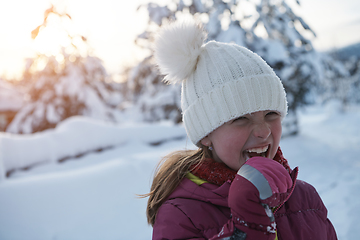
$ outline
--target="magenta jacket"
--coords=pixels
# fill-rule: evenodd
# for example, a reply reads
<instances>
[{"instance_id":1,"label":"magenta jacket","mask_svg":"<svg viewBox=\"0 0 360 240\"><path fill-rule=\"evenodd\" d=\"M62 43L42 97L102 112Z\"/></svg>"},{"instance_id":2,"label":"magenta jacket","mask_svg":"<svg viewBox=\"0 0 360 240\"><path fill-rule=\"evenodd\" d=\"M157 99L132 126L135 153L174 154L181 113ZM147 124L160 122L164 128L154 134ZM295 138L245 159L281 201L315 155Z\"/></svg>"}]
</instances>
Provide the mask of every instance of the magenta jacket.
<instances>
[{"instance_id":1,"label":"magenta jacket","mask_svg":"<svg viewBox=\"0 0 360 240\"><path fill-rule=\"evenodd\" d=\"M227 182L220 186L208 183L205 183L199 186L185 177L180 184L159 209L153 229L153 240L168 239L209 239L218 234L230 218L230 209L227 204L228 194L231 183ZM286 203L275 213L275 217L277 226L277 235L279 240L333 240L337 239L335 231L331 223L327 217L327 210L318 194L313 186L303 181L297 180L294 191Z\"/></svg>"}]
</instances>

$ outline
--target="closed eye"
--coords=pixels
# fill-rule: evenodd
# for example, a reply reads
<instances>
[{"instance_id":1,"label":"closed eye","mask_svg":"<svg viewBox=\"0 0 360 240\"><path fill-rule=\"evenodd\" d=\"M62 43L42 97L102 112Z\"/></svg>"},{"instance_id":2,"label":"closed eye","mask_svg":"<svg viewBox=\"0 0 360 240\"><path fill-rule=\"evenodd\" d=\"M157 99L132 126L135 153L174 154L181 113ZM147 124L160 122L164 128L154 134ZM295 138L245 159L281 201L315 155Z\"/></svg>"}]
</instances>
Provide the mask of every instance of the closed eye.
<instances>
[{"instance_id":1,"label":"closed eye","mask_svg":"<svg viewBox=\"0 0 360 240\"><path fill-rule=\"evenodd\" d=\"M279 112L275 111L270 111L268 112L267 112L265 116L269 119L275 119L281 116L281 114Z\"/></svg>"},{"instance_id":2,"label":"closed eye","mask_svg":"<svg viewBox=\"0 0 360 240\"><path fill-rule=\"evenodd\" d=\"M277 112L275 111L271 111L265 114L268 116L269 115L281 115Z\"/></svg>"},{"instance_id":3,"label":"closed eye","mask_svg":"<svg viewBox=\"0 0 360 240\"><path fill-rule=\"evenodd\" d=\"M236 120L246 120L248 118L244 117L240 117L238 118L234 119Z\"/></svg>"},{"instance_id":4,"label":"closed eye","mask_svg":"<svg viewBox=\"0 0 360 240\"><path fill-rule=\"evenodd\" d=\"M244 121L248 120L248 118L243 116L241 116L237 118L232 121L232 122L236 122L235 121L237 122L240 121Z\"/></svg>"}]
</instances>

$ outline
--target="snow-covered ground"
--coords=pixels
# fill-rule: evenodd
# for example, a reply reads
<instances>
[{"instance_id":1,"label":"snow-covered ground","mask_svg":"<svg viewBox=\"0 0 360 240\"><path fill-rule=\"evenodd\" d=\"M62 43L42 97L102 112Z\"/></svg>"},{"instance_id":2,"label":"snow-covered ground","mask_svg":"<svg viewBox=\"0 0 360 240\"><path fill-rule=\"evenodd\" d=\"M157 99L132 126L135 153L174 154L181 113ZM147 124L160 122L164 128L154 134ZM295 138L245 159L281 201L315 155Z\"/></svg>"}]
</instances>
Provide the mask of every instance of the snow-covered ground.
<instances>
[{"instance_id":1,"label":"snow-covered ground","mask_svg":"<svg viewBox=\"0 0 360 240\"><path fill-rule=\"evenodd\" d=\"M0 179L0 240L64 240L95 239L110 240L115 239L136 240L151 239L151 227L147 226L145 214L146 200L139 198L135 195L149 192L153 171L160 158L173 150L194 148L191 142L186 138L184 128L167 123L151 124L130 124L118 126L78 117L65 121L54 130L49 130L39 134L23 136L0 134L0 171L33 166L27 170L12 172L9 177ZM309 107L299 113L300 117L301 132L298 136L282 139L281 147L292 168L299 165L299 179L305 180L316 187L329 211L329 216L335 227L340 240L349 240L358 239L358 230L360 221L360 107L350 107L347 112L340 112L337 104Z\"/></svg>"}]
</instances>

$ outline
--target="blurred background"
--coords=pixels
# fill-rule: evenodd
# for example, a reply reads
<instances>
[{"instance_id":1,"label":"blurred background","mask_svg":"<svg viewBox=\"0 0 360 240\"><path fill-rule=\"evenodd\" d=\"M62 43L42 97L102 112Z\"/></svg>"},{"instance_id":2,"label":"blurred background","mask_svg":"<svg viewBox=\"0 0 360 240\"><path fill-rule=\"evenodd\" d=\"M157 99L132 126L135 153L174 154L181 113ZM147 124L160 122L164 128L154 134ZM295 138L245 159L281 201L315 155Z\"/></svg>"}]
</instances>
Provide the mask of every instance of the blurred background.
<instances>
[{"instance_id":1,"label":"blurred background","mask_svg":"<svg viewBox=\"0 0 360 240\"><path fill-rule=\"evenodd\" d=\"M144 0L130 1L78 1L40 0L30 1L14 0L0 5L1 36L0 41L0 130L15 133L31 133L55 127L62 120L75 115L83 115L115 122L120 122L124 120L156 121L167 119L177 123L181 121L179 109L179 86L165 87L153 63L151 46L154 35L161 25L185 15L192 15L204 22L209 33L209 40L232 42L245 46L262 56L274 69L283 81L288 95L290 113L284 126L286 135L296 134L298 130L296 113L296 109L301 106L337 99L344 104L359 102L359 73L358 68L360 33L360 3L351 0L341 1L265 1L161 0L150 2Z\"/></svg>"},{"instance_id":2,"label":"blurred background","mask_svg":"<svg viewBox=\"0 0 360 240\"><path fill-rule=\"evenodd\" d=\"M135 201L134 194L148 192L153 167L160 158L170 150L195 147L187 139L181 123L180 100L180 85L165 85L154 63L152 48L154 37L161 26L190 15L203 22L208 32L208 40L237 43L250 49L266 60L282 80L288 96L289 112L283 123L283 144L290 150L282 149L299 165L305 165L302 177L316 186L329 209L340 239L355 239L356 229L359 225L359 205L349 195L360 196L360 180L355 171L359 169L360 139L360 2L353 0L285 0L105 0L99 1L71 0L13 0L0 2L0 239L151 239L151 228L146 225L145 212L146 199ZM133 176L127 171L134 171L142 176L125 186L121 184ZM141 233L137 232L133 222L141 221ZM62 197L53 197L54 188L63 193ZM95 195L110 186L101 199ZM77 182L78 190L70 183L70 179ZM89 198L94 199L87 205L81 204ZM92 189L89 184L97 185L100 189ZM94 205L103 207L93 212ZM75 216L77 222L67 221ZM309 165L316 166L315 174ZM304 153L308 154L307 160L303 160ZM345 205L347 211L339 212ZM340 182L334 181L334 175Z\"/></svg>"}]
</instances>

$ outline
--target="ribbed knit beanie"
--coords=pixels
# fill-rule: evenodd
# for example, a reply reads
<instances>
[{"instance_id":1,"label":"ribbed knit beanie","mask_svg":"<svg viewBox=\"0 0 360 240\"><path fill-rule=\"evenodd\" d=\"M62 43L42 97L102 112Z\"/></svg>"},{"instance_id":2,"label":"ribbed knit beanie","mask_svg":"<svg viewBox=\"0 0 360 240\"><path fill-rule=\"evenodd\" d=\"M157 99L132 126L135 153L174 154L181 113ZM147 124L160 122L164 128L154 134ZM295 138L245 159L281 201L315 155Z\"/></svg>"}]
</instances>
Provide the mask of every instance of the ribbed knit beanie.
<instances>
[{"instance_id":1,"label":"ribbed knit beanie","mask_svg":"<svg viewBox=\"0 0 360 240\"><path fill-rule=\"evenodd\" d=\"M206 34L201 24L188 20L180 22L175 22L161 29L156 39L154 57L161 73L165 75L165 81L172 83L182 82L181 103L183 121L188 136L194 144L200 146L199 141L221 125L231 120L246 114L259 111L272 110L279 111L283 119L287 113L287 106L286 95L283 85L270 66L259 56L246 48L233 44L210 41L205 44Z\"/></svg>"}]
</instances>

